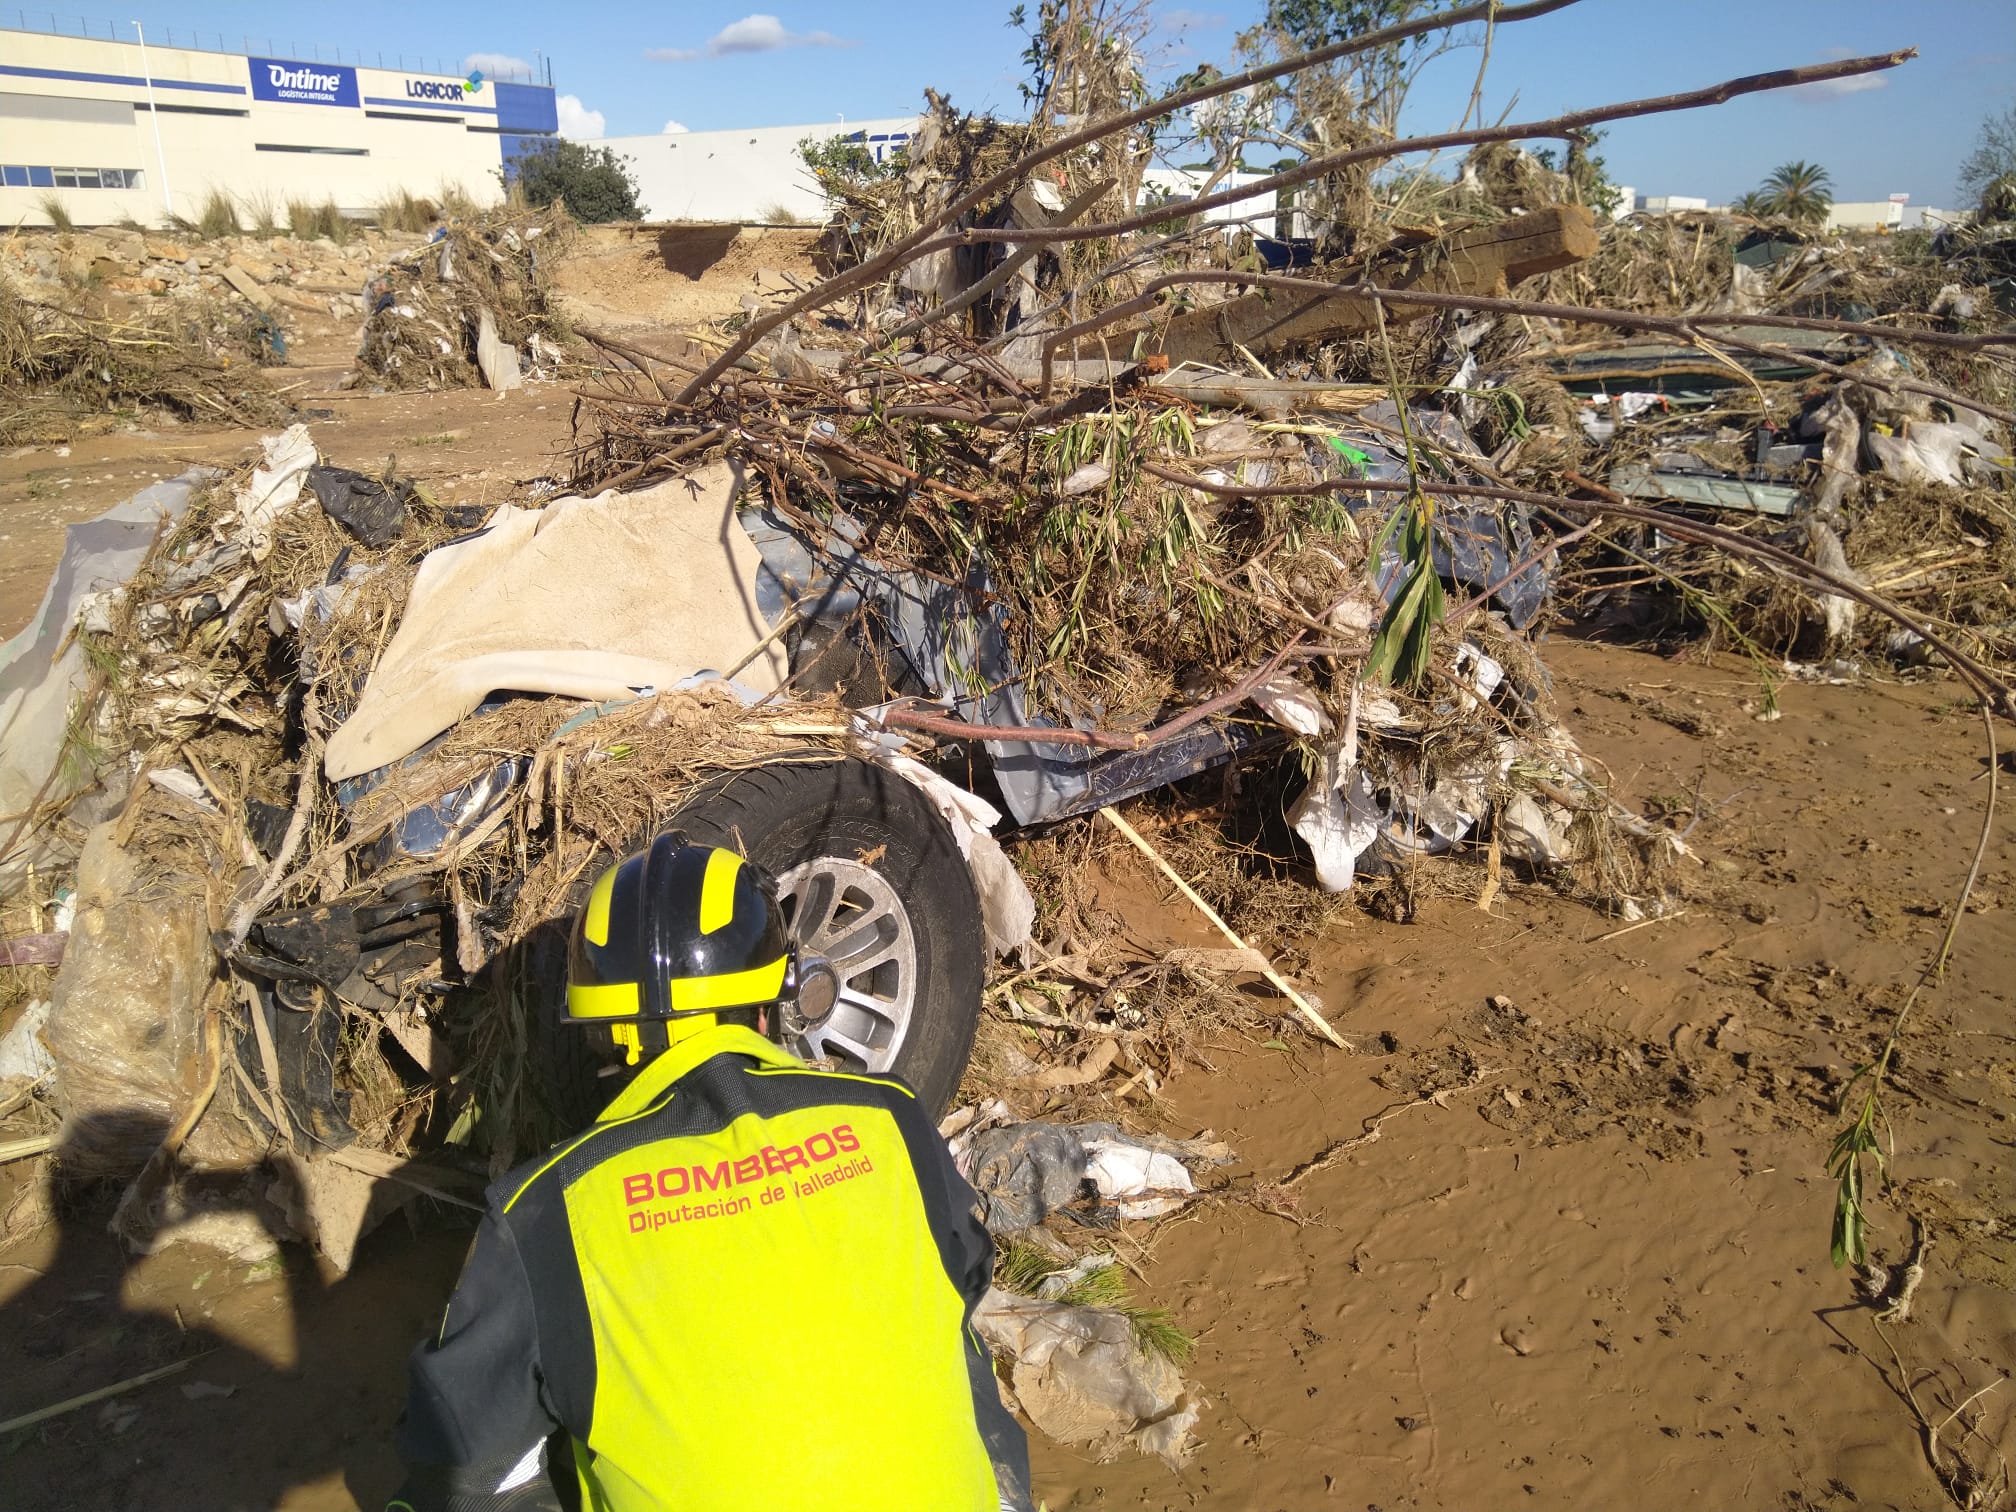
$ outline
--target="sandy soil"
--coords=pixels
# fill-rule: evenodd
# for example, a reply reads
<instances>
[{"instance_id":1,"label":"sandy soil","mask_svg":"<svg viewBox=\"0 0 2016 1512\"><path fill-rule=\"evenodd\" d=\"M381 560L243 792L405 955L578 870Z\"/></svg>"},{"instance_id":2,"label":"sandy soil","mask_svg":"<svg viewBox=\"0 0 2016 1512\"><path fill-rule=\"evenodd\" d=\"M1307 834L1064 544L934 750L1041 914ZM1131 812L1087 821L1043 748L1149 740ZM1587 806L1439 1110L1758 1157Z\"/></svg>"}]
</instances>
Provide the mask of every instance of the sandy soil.
<instances>
[{"instance_id":1,"label":"sandy soil","mask_svg":"<svg viewBox=\"0 0 2016 1512\"><path fill-rule=\"evenodd\" d=\"M578 324L615 331L693 324L740 314L745 296L766 300L807 288L818 279L811 260L822 234L816 229L697 225L588 227L553 276L563 313Z\"/></svg>"},{"instance_id":2,"label":"sandy soil","mask_svg":"<svg viewBox=\"0 0 2016 1512\"><path fill-rule=\"evenodd\" d=\"M1181 1473L1132 1457L1103 1465L1038 1442L1037 1487L1052 1509L1618 1507L1945 1508L1922 1432L2016 1363L2016 1198L2008 1178L2016 1056L2009 1020L2016 895L2008 819L2000 821L1947 978L1909 1034L1892 1096L1898 1187L1875 1208L1881 1257L1898 1261L1914 1214L1934 1235L1913 1320L1881 1331L1826 1255L1832 1189L1822 1169L1838 1096L1932 946L1975 843L1986 786L1980 725L1949 684L1783 687L1781 720L1758 722L1755 683L1743 670L1557 641L1544 649L1574 728L1631 804L1704 805L1678 915L1632 929L1513 877L1488 915L1468 897L1424 886L1406 926L1350 913L1310 944L1310 980L1361 1053L1320 1052L1305 1038L1207 1034L1152 1113L1176 1132L1217 1129L1244 1157L1222 1188L1188 1215L1124 1234L1147 1300L1171 1307L1201 1341L1191 1372L1210 1398L1198 1454ZM406 1351L438 1312L468 1236L448 1215L394 1223L368 1240L350 1276L332 1280L296 1251L253 1263L186 1246L127 1262L104 1234L105 1206L87 1202L0 1252L0 1421L172 1361L191 1362L159 1383L0 1438L0 1503L49 1508L377 1508L398 1477L390 1446ZM464 502L509 497L515 480L548 472L568 421L565 391L368 397L334 389L340 351L300 374L318 442L339 463L377 469L388 455ZM91 516L155 475L250 454L254 436L190 431L104 438L0 457L0 633L22 624L40 592L66 520ZM1141 937L1209 945L1184 906L1122 860L1100 885ZM1939 1455L1990 1469L2016 1450L2016 1390L2002 1388L1942 1429ZM30 1177L23 1164L0 1169L0 1203Z\"/></svg>"},{"instance_id":3,"label":"sandy soil","mask_svg":"<svg viewBox=\"0 0 2016 1512\"><path fill-rule=\"evenodd\" d=\"M476 390L437 394L378 394L338 388L349 352L341 337L330 334L308 351L320 365L276 370L274 378L300 408L326 461L376 474L393 458L400 473L426 482L446 502L490 505L516 496L516 485L529 478L566 473L559 455L567 445L571 395L560 386L532 385L500 396ZM258 432L166 426L79 439L65 448L21 447L0 454L0 638L24 626L39 602L68 524L93 518L154 480L173 476L195 463L228 466L258 456Z\"/></svg>"},{"instance_id":4,"label":"sandy soil","mask_svg":"<svg viewBox=\"0 0 2016 1512\"><path fill-rule=\"evenodd\" d=\"M1946 686L1786 688L1778 723L1747 717L1757 689L1736 667L1686 667L1620 650L1554 643L1548 658L1588 747L1609 763L1627 800L1700 791L1720 812L1703 826L1685 914L1630 931L1532 887L1515 887L1489 917L1464 898L1424 901L1412 926L1355 918L1316 944L1316 984L1365 1052L1354 1058L1219 1042L1203 1054L1218 1074L1184 1077L1168 1093L1175 1124L1217 1129L1247 1160L1218 1205L1143 1239L1143 1288L1202 1336L1193 1372L1214 1399L1201 1452L1180 1476L1148 1461L1096 1465L1049 1447L1038 1478L1053 1510L1070 1507L1946 1507L1902 1384L1934 1423L2016 1361L2016 1202L2007 1179L2016 1049L2009 1031L2011 823L2002 819L1948 979L1910 1034L1893 1104L1898 1190L1877 1208L1879 1258L1898 1263L1915 1213L1935 1235L1913 1320L1882 1333L1826 1253L1833 1189L1821 1168L1843 1085L1928 953L1979 832L1984 754L1979 723ZM1971 1461L1992 1471L2016 1450L2016 1402L1987 1396ZM1606 694L1647 696L1727 732L1695 739ZM1962 1431L1949 1424L1941 1442L1950 1465ZM1271 1213L1285 1184L1293 1216Z\"/></svg>"}]
</instances>

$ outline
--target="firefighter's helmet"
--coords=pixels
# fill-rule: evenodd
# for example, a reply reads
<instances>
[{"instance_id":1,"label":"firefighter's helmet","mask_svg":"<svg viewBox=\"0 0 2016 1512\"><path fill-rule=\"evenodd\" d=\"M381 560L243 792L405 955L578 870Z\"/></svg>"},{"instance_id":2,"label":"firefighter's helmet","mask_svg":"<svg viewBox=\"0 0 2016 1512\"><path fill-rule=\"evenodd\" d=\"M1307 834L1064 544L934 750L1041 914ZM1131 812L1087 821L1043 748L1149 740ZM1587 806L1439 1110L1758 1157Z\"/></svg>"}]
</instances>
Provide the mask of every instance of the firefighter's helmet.
<instances>
[{"instance_id":1,"label":"firefighter's helmet","mask_svg":"<svg viewBox=\"0 0 2016 1512\"><path fill-rule=\"evenodd\" d=\"M575 926L569 960L566 1021L607 1026L635 1063L644 1047L638 1025L664 1025L649 1037L662 1045L708 1026L720 1012L776 1005L789 991L791 955L774 885L762 870L731 850L684 844L669 834L613 865L598 878Z\"/></svg>"}]
</instances>

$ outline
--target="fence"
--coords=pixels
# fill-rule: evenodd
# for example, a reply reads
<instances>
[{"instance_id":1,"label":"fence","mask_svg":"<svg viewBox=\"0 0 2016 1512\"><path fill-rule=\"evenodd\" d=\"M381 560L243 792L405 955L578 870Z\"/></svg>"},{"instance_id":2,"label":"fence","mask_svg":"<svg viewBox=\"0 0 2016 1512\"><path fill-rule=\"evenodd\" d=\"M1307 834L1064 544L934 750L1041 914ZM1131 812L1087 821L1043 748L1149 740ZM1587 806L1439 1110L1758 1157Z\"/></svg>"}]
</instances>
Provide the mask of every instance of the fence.
<instances>
[{"instance_id":1,"label":"fence","mask_svg":"<svg viewBox=\"0 0 2016 1512\"><path fill-rule=\"evenodd\" d=\"M444 58L374 50L325 46L313 40L306 51L291 39L283 51L274 38L241 35L235 48L227 34L217 31L150 26L145 36L148 45L281 59L285 61L331 63L460 77L468 72L464 67L448 68ZM39 34L133 44L139 40L132 23L117 24L110 21L15 9L0 9L0 28L11 13L15 24L10 29ZM498 81L553 85L551 60L535 52L536 61L528 70L484 70L486 77Z\"/></svg>"}]
</instances>

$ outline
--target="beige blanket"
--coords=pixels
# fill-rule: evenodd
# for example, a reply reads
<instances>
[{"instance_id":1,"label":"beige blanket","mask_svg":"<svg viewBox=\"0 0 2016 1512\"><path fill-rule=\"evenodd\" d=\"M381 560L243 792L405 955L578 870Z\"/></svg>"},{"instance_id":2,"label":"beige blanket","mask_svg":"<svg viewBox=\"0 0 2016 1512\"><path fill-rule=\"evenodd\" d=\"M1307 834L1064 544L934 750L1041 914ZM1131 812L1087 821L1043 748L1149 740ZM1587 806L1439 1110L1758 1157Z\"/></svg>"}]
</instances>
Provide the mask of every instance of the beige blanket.
<instances>
[{"instance_id":1,"label":"beige blanket","mask_svg":"<svg viewBox=\"0 0 2016 1512\"><path fill-rule=\"evenodd\" d=\"M399 760L464 718L493 691L512 690L600 700L624 697L641 686L666 688L699 671L727 672L743 660L768 630L753 597L759 555L731 512L740 477L725 463L637 493L560 499L540 510L500 509L484 536L431 552L420 568L401 623L354 711L328 742L324 767L330 780L343 780ZM782 649L773 644L735 679L758 693L774 690L787 671Z\"/></svg>"}]
</instances>

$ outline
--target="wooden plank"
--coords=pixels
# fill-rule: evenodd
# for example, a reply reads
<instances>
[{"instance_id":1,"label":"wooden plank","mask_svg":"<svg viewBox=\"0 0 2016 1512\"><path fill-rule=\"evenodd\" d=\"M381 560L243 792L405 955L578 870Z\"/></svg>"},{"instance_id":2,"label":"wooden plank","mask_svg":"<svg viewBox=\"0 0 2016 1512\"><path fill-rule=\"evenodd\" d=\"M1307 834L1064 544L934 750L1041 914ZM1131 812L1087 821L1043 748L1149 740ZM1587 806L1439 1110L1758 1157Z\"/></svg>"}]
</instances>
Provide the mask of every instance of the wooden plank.
<instances>
[{"instance_id":1,"label":"wooden plank","mask_svg":"<svg viewBox=\"0 0 2016 1512\"><path fill-rule=\"evenodd\" d=\"M1551 206L1493 226L1476 228L1414 248L1397 270L1370 269L1383 288L1419 288L1429 292L1504 297L1514 283L1582 260L1595 252L1598 240L1593 214L1584 206ZM1157 331L1151 323L1145 350L1165 353L1173 365L1189 362L1224 364L1237 359L1239 346L1261 355L1293 344L1366 330L1377 324L1371 301L1341 289L1334 294L1310 296L1257 292L1175 316ZM1429 313L1426 308L1389 302L1385 308L1389 323L1408 321ZM1311 269L1307 276L1322 279L1322 269Z\"/></svg>"},{"instance_id":2,"label":"wooden plank","mask_svg":"<svg viewBox=\"0 0 2016 1512\"><path fill-rule=\"evenodd\" d=\"M24 967L34 965L57 965L62 961L68 937L67 931L20 936L7 940L0 940L0 967Z\"/></svg>"},{"instance_id":3,"label":"wooden plank","mask_svg":"<svg viewBox=\"0 0 2016 1512\"><path fill-rule=\"evenodd\" d=\"M0 1142L0 1164L45 1153L54 1147L57 1141L55 1135L38 1135L4 1142Z\"/></svg>"},{"instance_id":4,"label":"wooden plank","mask_svg":"<svg viewBox=\"0 0 2016 1512\"><path fill-rule=\"evenodd\" d=\"M1154 864L1230 943L1236 951L1259 955L1181 876L1157 850L1110 804L1097 811ZM1340 1049L1351 1051L1355 1048L1339 1035L1315 1006L1280 975L1274 967L1262 958L1261 974L1311 1025L1321 1036Z\"/></svg>"}]
</instances>

